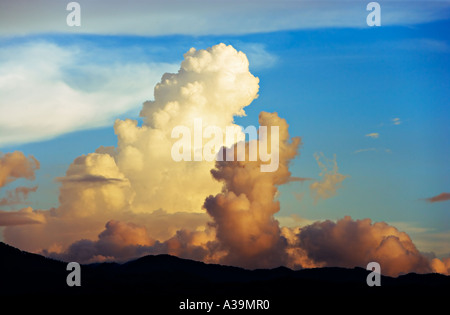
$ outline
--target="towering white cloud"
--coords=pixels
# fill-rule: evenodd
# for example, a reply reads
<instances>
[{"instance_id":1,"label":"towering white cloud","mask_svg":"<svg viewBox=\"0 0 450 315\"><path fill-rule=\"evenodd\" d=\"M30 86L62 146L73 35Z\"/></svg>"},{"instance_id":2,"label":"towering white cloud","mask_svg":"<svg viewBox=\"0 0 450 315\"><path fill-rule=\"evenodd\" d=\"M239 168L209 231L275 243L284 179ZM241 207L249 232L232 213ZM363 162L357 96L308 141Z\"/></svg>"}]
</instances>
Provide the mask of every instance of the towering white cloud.
<instances>
[{"instance_id":1,"label":"towering white cloud","mask_svg":"<svg viewBox=\"0 0 450 315\"><path fill-rule=\"evenodd\" d=\"M22 249L41 253L62 259L83 262L112 260L121 261L147 254L166 253L193 259L256 268L284 265L292 267L342 266L346 267L363 266L370 261L380 262L383 274L394 275L409 272L448 272L448 260L430 259L420 254L408 235L385 223L372 223L370 219L353 220L349 217L336 221L317 222L301 227L281 227L274 216L281 209L277 198L278 186L300 178L290 176L289 165L298 153L301 138L289 136L287 122L275 113L260 112L259 121L261 126L278 128L279 147L270 149L278 154L277 168L272 172L261 172L261 166L268 163L260 156L252 161L249 157L250 146L267 147L274 142L270 129L267 138L261 137L245 142L245 157L243 161L237 161L239 143L233 143L235 160L212 162L203 161L175 162L171 157L171 147L176 140L170 136L174 127L182 125L192 131L194 118L202 118L205 127L214 126L223 129L233 125L233 116L246 114L243 109L257 97L259 81L249 71L247 57L232 47L221 44L205 50L189 49L178 73L165 74L155 88L155 99L144 104L140 115L145 119L141 127L133 120L117 120L114 127L118 138L117 147L100 147L93 153L77 157L69 167L64 177L58 179L61 184L59 198L60 204L57 208L46 210L23 209L19 211L0 211L0 226L4 226L4 237L7 242ZM20 177L32 179L39 164L33 157L27 158L21 153L14 152L0 156L0 187ZM322 171L322 179L310 185L314 198L328 198L334 195L346 176L338 173L336 158L323 162L315 156ZM201 144L193 149L203 149Z\"/></svg>"},{"instance_id":2,"label":"towering white cloud","mask_svg":"<svg viewBox=\"0 0 450 315\"><path fill-rule=\"evenodd\" d=\"M187 52L178 73L164 75L154 91L155 100L144 103L141 115L144 119L144 126L138 126L135 120L116 121L115 128L118 139L117 153L114 157L118 167L129 180L135 194L131 211L140 212L150 212L161 208L171 213L179 211L200 212L205 196L219 192L221 185L210 176L209 171L214 166L214 162L175 162L171 155L171 148L176 140L171 137L172 129L177 126L186 126L194 134L194 119L202 118L204 130L209 126L216 126L225 132L226 126L233 126L234 116L245 115L244 108L256 98L259 87L259 80L250 73L248 61L245 55L232 47L221 44L205 50L192 49ZM203 150L203 146L193 149Z\"/></svg>"},{"instance_id":3,"label":"towering white cloud","mask_svg":"<svg viewBox=\"0 0 450 315\"><path fill-rule=\"evenodd\" d=\"M101 147L93 153L76 158L60 181L59 207L42 212L46 218L45 224L24 227L20 226L10 226L4 231L5 239L12 244L24 249L34 251L51 248L57 253L81 238L95 240L104 227L106 222L112 219L146 225L151 237L163 241L171 237L180 229L203 230L208 219L202 207L205 197L220 192L222 185L211 176L210 171L214 166L214 162L175 162L171 156L171 147L176 140L171 137L172 128L181 124L192 129L194 118L203 118L205 128L210 125L224 129L228 126L233 126L234 115L245 115L244 107L250 104L257 96L259 80L250 73L246 56L232 47L221 44L205 50L189 49L178 73L166 73L155 87L155 100L144 104L141 114L145 121L141 127L133 120L117 120L114 127L119 141L116 147Z\"/></svg>"}]
</instances>

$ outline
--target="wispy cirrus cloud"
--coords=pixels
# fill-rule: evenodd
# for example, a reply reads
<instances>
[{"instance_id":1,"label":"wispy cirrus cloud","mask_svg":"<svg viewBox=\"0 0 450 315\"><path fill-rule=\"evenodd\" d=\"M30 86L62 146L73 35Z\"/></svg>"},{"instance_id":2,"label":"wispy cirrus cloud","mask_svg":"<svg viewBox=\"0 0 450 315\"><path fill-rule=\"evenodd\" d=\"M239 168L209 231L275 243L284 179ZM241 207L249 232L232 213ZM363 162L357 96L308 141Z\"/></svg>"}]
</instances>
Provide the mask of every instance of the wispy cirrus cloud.
<instances>
[{"instance_id":1,"label":"wispy cirrus cloud","mask_svg":"<svg viewBox=\"0 0 450 315\"><path fill-rule=\"evenodd\" d=\"M139 108L143 101L152 96L152 90L148 88L156 83L163 70L173 68L168 64L129 62L118 62L106 65L100 62L102 51L98 49L93 56L87 49L80 46L64 47L51 42L33 41L20 44L5 45L0 50L0 131L0 146L46 140L69 132L110 125L120 115Z\"/></svg>"},{"instance_id":2,"label":"wispy cirrus cloud","mask_svg":"<svg viewBox=\"0 0 450 315\"><path fill-rule=\"evenodd\" d=\"M27 9L30 5L28 0L0 1L0 36L11 36L53 32L62 33L80 32L94 34L118 34L150 36L179 34L194 35L244 34L299 29L333 27L366 27L367 2L353 1L322 1L302 0L296 1L282 0L214 1L200 0L186 1L164 0L147 1L131 0L126 2L117 0L108 1L107 5L100 1L88 1L80 3L82 14L80 28L68 27L65 19L68 13L66 9L67 2L55 0L34 0L32 9ZM407 4L403 1L382 2L382 25L410 25L440 20L449 16L450 3L446 1L412 1Z\"/></svg>"},{"instance_id":3,"label":"wispy cirrus cloud","mask_svg":"<svg viewBox=\"0 0 450 315\"><path fill-rule=\"evenodd\" d=\"M268 51L266 46L261 43L241 43L238 45L236 45L239 49L245 52L248 58L250 65L251 69L263 69L273 67L278 61L278 56Z\"/></svg>"}]
</instances>

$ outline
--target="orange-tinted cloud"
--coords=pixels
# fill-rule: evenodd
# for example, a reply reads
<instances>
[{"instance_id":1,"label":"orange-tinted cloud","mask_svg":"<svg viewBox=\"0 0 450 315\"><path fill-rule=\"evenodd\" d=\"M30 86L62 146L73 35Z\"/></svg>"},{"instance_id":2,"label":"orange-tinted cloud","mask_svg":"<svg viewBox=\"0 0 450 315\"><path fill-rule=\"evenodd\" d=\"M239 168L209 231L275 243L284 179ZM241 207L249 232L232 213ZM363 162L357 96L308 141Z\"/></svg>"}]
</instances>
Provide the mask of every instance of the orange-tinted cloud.
<instances>
[{"instance_id":1,"label":"orange-tinted cloud","mask_svg":"<svg viewBox=\"0 0 450 315\"><path fill-rule=\"evenodd\" d=\"M431 262L431 265L433 272L449 275L450 275L450 257L446 257L448 258L444 258L441 260L437 258L433 258Z\"/></svg>"},{"instance_id":2,"label":"orange-tinted cloud","mask_svg":"<svg viewBox=\"0 0 450 315\"><path fill-rule=\"evenodd\" d=\"M448 193L444 192L440 194L429 198L425 199L426 201L431 203L438 202L446 201L450 200L450 193Z\"/></svg>"},{"instance_id":3,"label":"orange-tinted cloud","mask_svg":"<svg viewBox=\"0 0 450 315\"><path fill-rule=\"evenodd\" d=\"M26 207L18 211L0 211L0 226L11 226L31 224L45 223L45 215L39 212L35 211L30 207Z\"/></svg>"},{"instance_id":4,"label":"orange-tinted cloud","mask_svg":"<svg viewBox=\"0 0 450 315\"><path fill-rule=\"evenodd\" d=\"M205 126L212 125L224 129L229 126L236 126L233 122L234 116L246 114L244 110L257 96L260 80L251 74L246 56L232 47L220 44L205 50L189 49L178 73L166 73L155 87L154 100L145 102L141 112L144 122L140 127L135 120L117 120L114 127L118 138L117 147L101 147L93 153L77 157L69 167L64 177L60 178L59 206L46 212L46 228L33 226L10 226L4 230L5 239L12 245L35 252L50 248L66 248L79 239L95 240L107 221L112 219L142 224L146 226L151 237L163 241L172 237L182 228L195 230L205 228L208 218L202 206L206 196L220 192L221 184L211 177L210 171L214 166L214 162L203 161L194 163L174 161L171 157L171 147L175 140L171 136L172 129L180 124L191 128L194 117L203 119ZM3 178L19 175L7 173ZM20 176L32 176L23 171Z\"/></svg>"},{"instance_id":5,"label":"orange-tinted cloud","mask_svg":"<svg viewBox=\"0 0 450 315\"><path fill-rule=\"evenodd\" d=\"M87 263L95 261L116 260L123 260L135 258L137 254L136 248L154 244L154 240L150 238L145 227L132 223L127 223L115 220L111 220L106 223L105 230L100 233L97 241L83 239L71 244L69 248L63 253L54 253L46 251L44 253L53 257L68 261L68 260Z\"/></svg>"},{"instance_id":6,"label":"orange-tinted cloud","mask_svg":"<svg viewBox=\"0 0 450 315\"><path fill-rule=\"evenodd\" d=\"M105 228L98 236L97 240L91 240L83 239L72 243L66 251L60 251L44 250L42 253L48 256L66 261L76 261L82 263L86 263L102 261L115 261L121 262L136 258L144 255L153 254L169 254L184 258L216 262L211 254L213 251L207 247L209 242L214 240L214 235L209 232L202 231L192 232L184 230L180 230L172 237L164 242L160 242L151 238L147 230L144 226L129 222L125 222L114 220L106 222Z\"/></svg>"},{"instance_id":7,"label":"orange-tinted cloud","mask_svg":"<svg viewBox=\"0 0 450 315\"><path fill-rule=\"evenodd\" d=\"M17 187L12 191L7 191L7 196L1 199L0 200L0 206L4 206L15 205L25 203L25 202L28 197L29 193L34 192L36 191L38 187L37 186L31 187L27 187L19 186L21 187Z\"/></svg>"},{"instance_id":8,"label":"orange-tinted cloud","mask_svg":"<svg viewBox=\"0 0 450 315\"><path fill-rule=\"evenodd\" d=\"M144 121L141 127L136 121L128 119L116 121L114 128L118 138L117 150L112 154L118 168L130 182L135 193L132 203L132 212L152 212L161 208L170 213L181 211L188 212L201 212L205 196L219 193L222 185L214 180L208 171L215 166L213 161L200 161L193 163L183 161L177 162L172 158L171 151L172 145L178 140L172 138L172 129L178 126L184 126L193 133L194 128L193 123L196 118L202 119L204 130L209 126L216 126L225 133L226 127L235 126L233 117L245 115L245 108L258 96L259 80L250 73L248 60L245 54L237 51L231 46L220 44L204 50L190 49L185 55L178 73L165 73L154 89L154 100L145 102L140 114ZM200 146L192 149L202 150L207 140Z\"/></svg>"},{"instance_id":9,"label":"orange-tinted cloud","mask_svg":"<svg viewBox=\"0 0 450 315\"><path fill-rule=\"evenodd\" d=\"M409 272L449 271L446 259L430 261L418 252L408 235L384 223L373 223L368 219L355 221L348 217L336 222L318 222L302 227L280 227L274 216L279 211L278 186L302 178L290 176L289 163L298 153L301 138L289 136L287 122L275 113L261 113L259 119L260 126L277 126L279 130L279 166L274 172L261 172L262 160L250 162L248 154L250 144L268 145L270 138L246 143L246 157L244 161L201 162L176 162L171 159L171 131L174 126L192 124L193 118L199 117L209 124L224 128L233 124L234 115L244 115L244 108L257 97L259 80L249 72L246 56L232 47L221 44L206 50L189 50L177 74L165 74L155 89L155 100L144 104L141 115L145 119L141 127L133 120L117 120L115 126L118 142L117 147L101 147L94 152L75 159L60 182L59 206L53 209L34 211L29 207L15 212L0 212L0 225L4 225L4 237L7 242L22 249L42 253L65 260L84 262L115 260L122 261L148 254L165 253L203 261L235 265L251 268L262 268L286 265L293 267L342 266L349 267L364 266L370 261L379 261L384 274L394 275ZM20 177L32 179L39 164L33 157L27 158L19 151L0 156L0 187ZM315 199L326 199L334 195L346 176L338 173L336 159L331 160L331 168L316 156L323 178L310 186Z\"/></svg>"},{"instance_id":10,"label":"orange-tinted cloud","mask_svg":"<svg viewBox=\"0 0 450 315\"><path fill-rule=\"evenodd\" d=\"M17 179L22 178L33 180L35 177L35 172L40 166L39 162L32 156L26 157L21 151L15 151L15 152L3 154L0 153L0 188L1 188ZM30 206L17 211L0 211L0 226L6 226L6 227L18 225L44 223L45 221L44 215L35 211ZM20 186L11 191L7 191L6 196L0 199L0 206L10 206L25 203L26 200L30 192L34 192L37 190L37 186L31 188Z\"/></svg>"},{"instance_id":11,"label":"orange-tinted cloud","mask_svg":"<svg viewBox=\"0 0 450 315\"><path fill-rule=\"evenodd\" d=\"M35 172L40 166L39 162L32 156L26 157L23 153L19 151L15 151L15 152L3 154L0 153L0 188L13 181L19 178L24 178L33 180L35 177Z\"/></svg>"},{"instance_id":12,"label":"orange-tinted cloud","mask_svg":"<svg viewBox=\"0 0 450 315\"><path fill-rule=\"evenodd\" d=\"M289 161L295 157L301 140L297 137L291 139L288 132L288 124L275 113L262 112L259 117L260 126L279 126L279 168L274 172L260 172L261 160L251 162L248 157L249 143L246 143L246 161L224 161L216 162L216 168L211 171L213 177L224 183L222 193L208 197L205 201L204 206L208 213L213 218L219 244L227 253L221 262L251 268L275 267L284 264L287 258L285 250L285 242L282 237L278 222L272 216L280 210L280 204L275 198L277 191L277 186L289 182L291 174L288 169ZM258 140L259 146L269 144Z\"/></svg>"},{"instance_id":13,"label":"orange-tinted cloud","mask_svg":"<svg viewBox=\"0 0 450 315\"><path fill-rule=\"evenodd\" d=\"M374 261L380 264L382 274L396 276L400 274L412 272L425 273L432 271L429 260L419 252L408 235L383 222L372 223L370 219L353 220L348 216L336 222L329 221L317 222L302 228L298 234L298 246L304 251L309 259L322 266L331 266L352 267L357 266L366 267L367 263Z\"/></svg>"},{"instance_id":14,"label":"orange-tinted cloud","mask_svg":"<svg viewBox=\"0 0 450 315\"><path fill-rule=\"evenodd\" d=\"M345 175L339 174L335 155L332 161L328 159L322 154L315 154L314 156L321 170L320 177L321 175L321 180L313 182L310 186L310 190L315 202L316 202L320 199L327 199L332 197L336 195L337 191L342 185L343 180L349 176ZM321 161L321 157L325 161L323 162Z\"/></svg>"}]
</instances>

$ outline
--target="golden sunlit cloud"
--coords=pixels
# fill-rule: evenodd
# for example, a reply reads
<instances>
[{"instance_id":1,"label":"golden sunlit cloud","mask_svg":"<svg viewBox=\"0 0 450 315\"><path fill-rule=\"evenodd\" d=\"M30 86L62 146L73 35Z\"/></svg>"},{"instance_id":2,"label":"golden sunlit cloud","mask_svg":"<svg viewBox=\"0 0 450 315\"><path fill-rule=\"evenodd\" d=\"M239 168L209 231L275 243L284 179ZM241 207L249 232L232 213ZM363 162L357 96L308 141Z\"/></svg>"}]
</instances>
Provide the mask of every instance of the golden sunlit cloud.
<instances>
[{"instance_id":1,"label":"golden sunlit cloud","mask_svg":"<svg viewBox=\"0 0 450 315\"><path fill-rule=\"evenodd\" d=\"M14 205L21 204L25 203L28 196L31 192L36 192L38 186L30 187L18 186L20 187L16 187L13 191L7 191L7 196L1 199L0 200L0 207L3 206L9 206Z\"/></svg>"},{"instance_id":2,"label":"golden sunlit cloud","mask_svg":"<svg viewBox=\"0 0 450 315\"><path fill-rule=\"evenodd\" d=\"M27 207L17 211L0 211L0 226L12 226L21 225L34 224L45 223L45 217L43 213L35 212L31 207Z\"/></svg>"},{"instance_id":3,"label":"golden sunlit cloud","mask_svg":"<svg viewBox=\"0 0 450 315\"><path fill-rule=\"evenodd\" d=\"M39 169L40 165L38 161L32 156L27 158L22 152L16 151L15 152L3 154L0 151L0 188L13 181L19 178L24 178L32 180L35 178L35 171Z\"/></svg>"},{"instance_id":4,"label":"golden sunlit cloud","mask_svg":"<svg viewBox=\"0 0 450 315\"><path fill-rule=\"evenodd\" d=\"M372 223L370 219L353 220L348 216L336 222L328 221L316 222L301 229L298 235L298 246L304 250L309 258L322 266L339 266L344 267L365 266L372 261L378 262L383 268L383 274L394 276L404 273L414 272L425 273L432 271L429 261L418 251L408 235L383 222Z\"/></svg>"},{"instance_id":5,"label":"golden sunlit cloud","mask_svg":"<svg viewBox=\"0 0 450 315\"><path fill-rule=\"evenodd\" d=\"M234 116L246 115L244 110L257 96L260 81L249 72L249 64L245 55L232 47L221 44L205 50L189 49L178 73L166 73L155 87L154 101L145 102L141 112L144 122L140 127L135 120L117 120L114 127L118 138L117 147L99 147L95 152L76 158L69 167L64 177L57 179L61 183L58 208L43 212L47 218L45 227L8 227L4 232L5 240L18 247L35 252L50 248L65 248L80 239L95 240L104 227L105 223L113 218L126 222L137 222L148 226L149 235L154 239L163 240L171 237L181 228L196 230L206 225L208 216L202 208L205 197L220 192L222 185L211 176L210 171L214 166L214 162L176 162L171 157L171 147L174 141L171 136L172 129L179 125L192 126L193 118L202 118L206 125L218 126L224 130L229 126L238 126L233 123Z\"/></svg>"},{"instance_id":6,"label":"golden sunlit cloud","mask_svg":"<svg viewBox=\"0 0 450 315\"><path fill-rule=\"evenodd\" d=\"M334 156L333 160L328 159L322 154L315 154L314 156L321 170L320 177L321 175L321 180L313 182L310 186L310 190L315 202L316 202L320 199L327 199L333 197L336 193L338 189L342 186L342 181L349 176L340 174L338 171L336 156ZM321 159L325 160L322 163Z\"/></svg>"},{"instance_id":7,"label":"golden sunlit cloud","mask_svg":"<svg viewBox=\"0 0 450 315\"><path fill-rule=\"evenodd\" d=\"M266 173L261 172L259 166L260 160L254 162L248 161L224 161L216 163L216 168L212 170L213 177L225 183L221 193L215 196L209 196L205 201L204 207L214 220L214 226L217 232L217 241L227 254L222 261L228 264L237 265L249 268L260 268L275 267L286 263L287 256L285 250L285 243L281 237L281 233L278 222L273 217L280 209L279 201L274 199L277 192L277 186L288 182L291 176L288 166L290 161L297 155L301 139L298 137L290 138L286 120L279 118L277 114L262 112L259 117L260 126L279 126L280 134L279 158L280 164L277 171ZM259 142L259 146L267 144Z\"/></svg>"},{"instance_id":8,"label":"golden sunlit cloud","mask_svg":"<svg viewBox=\"0 0 450 315\"><path fill-rule=\"evenodd\" d=\"M0 211L0 225L4 226L4 237L7 243L25 250L42 253L51 257L83 263L99 261L123 261L144 255L165 253L202 261L234 265L249 268L266 268L284 265L292 268L329 266L364 267L370 261L379 261L383 274L394 275L410 272L437 272L448 273L448 260L429 259L419 252L408 235L383 222L372 223L370 219L356 220L346 217L338 221L304 222L299 226L281 226L274 216L280 211L280 203L277 198L279 186L290 182L310 179L292 176L288 166L298 154L302 139L290 136L287 122L276 113L260 112L259 125L279 128L279 147L271 149L277 151L279 159L278 168L272 172L261 172L260 166L267 163L259 156L252 162L248 157L250 145L270 147L271 134L244 142L246 158L242 161L174 161L171 156L171 148L175 140L170 136L173 128L181 125L190 128L195 118L201 118L204 124L221 128L236 127L233 117L245 115L244 109L258 96L259 79L251 74L246 55L223 43L204 50L190 49L185 55L178 73L165 73L154 90L154 101L145 102L142 109L143 125L129 119L116 121L114 127L118 140L116 147L100 146L95 152L75 158L63 177L56 179L61 185L59 191L59 207L46 210L34 210L29 207L18 211ZM310 191L315 201L334 197L347 175L339 174L335 155L331 161L322 154L315 154L320 170L321 179L310 184ZM26 158L20 151L0 156L0 187L20 178L34 179L34 170L39 169L39 162L32 157ZM226 150L239 146L233 141ZM25 196L28 192L16 192Z\"/></svg>"}]
</instances>

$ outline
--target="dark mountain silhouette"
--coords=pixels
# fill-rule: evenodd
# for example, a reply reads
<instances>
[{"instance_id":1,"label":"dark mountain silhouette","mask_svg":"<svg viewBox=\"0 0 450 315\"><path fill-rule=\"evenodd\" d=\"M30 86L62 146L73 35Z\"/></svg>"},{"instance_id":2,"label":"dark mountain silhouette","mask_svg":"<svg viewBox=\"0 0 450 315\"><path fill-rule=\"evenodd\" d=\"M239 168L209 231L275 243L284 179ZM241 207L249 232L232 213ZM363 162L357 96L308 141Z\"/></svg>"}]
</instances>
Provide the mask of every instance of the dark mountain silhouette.
<instances>
[{"instance_id":1,"label":"dark mountain silhouette","mask_svg":"<svg viewBox=\"0 0 450 315\"><path fill-rule=\"evenodd\" d=\"M374 297L389 298L403 296L407 298L430 296L447 296L450 291L450 277L439 274L407 274L396 278L381 276L381 287L368 287L365 279L370 272L362 268L347 269L330 267L326 268L304 269L296 271L283 267L267 270L248 270L236 267L208 264L167 255L147 256L121 264L117 263L98 263L81 266L81 287L68 287L65 280L70 271L66 271L67 263L50 259L40 255L25 252L0 242L0 297L25 295L32 296L40 295L49 297L96 296L120 297L131 296L145 296L154 302L177 311L181 302L187 299L194 301L215 301L220 304L226 299L268 299L271 304L271 309L290 306L312 298L344 297L370 300Z\"/></svg>"}]
</instances>

